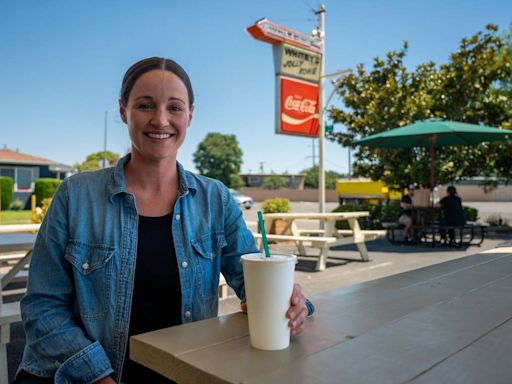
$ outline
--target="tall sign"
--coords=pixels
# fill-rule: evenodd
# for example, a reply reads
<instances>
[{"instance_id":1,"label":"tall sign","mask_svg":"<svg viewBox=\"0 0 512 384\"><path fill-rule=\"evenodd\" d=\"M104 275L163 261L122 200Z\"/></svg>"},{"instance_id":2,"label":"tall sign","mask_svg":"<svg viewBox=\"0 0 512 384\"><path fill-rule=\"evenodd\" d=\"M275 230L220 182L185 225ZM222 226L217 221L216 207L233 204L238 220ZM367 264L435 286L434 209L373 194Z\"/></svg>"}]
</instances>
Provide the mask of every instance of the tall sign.
<instances>
[{"instance_id":1,"label":"tall sign","mask_svg":"<svg viewBox=\"0 0 512 384\"><path fill-rule=\"evenodd\" d=\"M266 19L262 19L246 30L255 38L273 44L274 62L276 74L276 133L312 137L318 137L319 131L319 82L321 77L322 49L322 40L274 23Z\"/></svg>"}]
</instances>

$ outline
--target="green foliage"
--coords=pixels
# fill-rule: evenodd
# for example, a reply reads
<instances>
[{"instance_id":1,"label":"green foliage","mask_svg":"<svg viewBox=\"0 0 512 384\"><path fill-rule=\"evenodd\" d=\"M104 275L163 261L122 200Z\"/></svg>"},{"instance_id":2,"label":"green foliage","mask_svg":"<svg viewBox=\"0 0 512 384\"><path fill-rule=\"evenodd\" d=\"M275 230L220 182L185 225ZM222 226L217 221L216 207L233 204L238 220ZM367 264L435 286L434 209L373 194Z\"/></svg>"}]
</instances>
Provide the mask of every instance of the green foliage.
<instances>
[{"instance_id":1,"label":"green foliage","mask_svg":"<svg viewBox=\"0 0 512 384\"><path fill-rule=\"evenodd\" d=\"M91 171L97 170L102 168L103 166L104 153L107 161L107 167L115 166L119 158L119 154L109 151L104 152L103 150L99 152L93 153L87 156L85 161L79 164L75 164L75 168L80 172Z\"/></svg>"},{"instance_id":2,"label":"green foliage","mask_svg":"<svg viewBox=\"0 0 512 384\"><path fill-rule=\"evenodd\" d=\"M478 219L478 209L470 207L464 206L463 208L466 221L477 221Z\"/></svg>"},{"instance_id":3,"label":"green foliage","mask_svg":"<svg viewBox=\"0 0 512 384\"><path fill-rule=\"evenodd\" d=\"M15 199L10 205L9 209L11 210L18 211L22 210L24 206L23 201L19 199Z\"/></svg>"},{"instance_id":4,"label":"green foliage","mask_svg":"<svg viewBox=\"0 0 512 384\"><path fill-rule=\"evenodd\" d=\"M51 198L46 198L42 200L42 202L41 207L37 207L35 216L34 221L36 223L42 223L43 220L52 200Z\"/></svg>"},{"instance_id":5,"label":"green foliage","mask_svg":"<svg viewBox=\"0 0 512 384\"><path fill-rule=\"evenodd\" d=\"M208 133L205 139L199 143L197 150L193 155L193 161L199 173L206 176L220 180L227 186L231 188L238 188L231 185L232 180L231 175L236 175L240 172L242 161L242 151L239 147L238 142L235 135L227 135L220 133Z\"/></svg>"},{"instance_id":6,"label":"green foliage","mask_svg":"<svg viewBox=\"0 0 512 384\"><path fill-rule=\"evenodd\" d=\"M373 207L369 204L363 204L359 205L353 204L343 204L334 209L332 212L349 212L370 211ZM336 221L336 229L351 229L347 221L343 220L344 221ZM361 228L368 229L368 218L362 217L357 219Z\"/></svg>"},{"instance_id":7,"label":"green foliage","mask_svg":"<svg viewBox=\"0 0 512 384\"><path fill-rule=\"evenodd\" d=\"M229 184L230 188L235 189L239 189L244 187L245 185L241 177L237 174L231 174L230 177L230 182Z\"/></svg>"},{"instance_id":8,"label":"green foliage","mask_svg":"<svg viewBox=\"0 0 512 384\"><path fill-rule=\"evenodd\" d=\"M272 175L272 176L265 177L262 184L262 188L264 189L275 190L283 188L285 188L287 185L285 178L281 176L276 175Z\"/></svg>"},{"instance_id":9,"label":"green foliage","mask_svg":"<svg viewBox=\"0 0 512 384\"><path fill-rule=\"evenodd\" d=\"M283 198L272 198L264 201L261 208L264 214L265 213L287 213L291 211L291 208L289 199Z\"/></svg>"},{"instance_id":10,"label":"green foliage","mask_svg":"<svg viewBox=\"0 0 512 384\"><path fill-rule=\"evenodd\" d=\"M1 210L7 210L11 204L13 199L13 195L14 183L13 179L11 177L1 176L0 177L0 191L1 199L0 203L1 207Z\"/></svg>"},{"instance_id":11,"label":"green foliage","mask_svg":"<svg viewBox=\"0 0 512 384\"><path fill-rule=\"evenodd\" d=\"M314 166L304 170L300 172L305 174L305 179L304 184L305 188L318 188L319 182L319 166ZM345 175L338 173L334 171L325 171L325 183L326 189L335 189L337 180Z\"/></svg>"},{"instance_id":12,"label":"green foliage","mask_svg":"<svg viewBox=\"0 0 512 384\"><path fill-rule=\"evenodd\" d=\"M43 199L52 197L62 181L60 179L48 178L40 178L35 181L34 195L36 195L36 206L40 207L43 201Z\"/></svg>"},{"instance_id":13,"label":"green foliage","mask_svg":"<svg viewBox=\"0 0 512 384\"><path fill-rule=\"evenodd\" d=\"M510 86L512 75L512 57L509 50L504 50L505 40L497 34L497 27L488 24L485 32L479 32L470 38L465 38L446 64L438 66L432 62L421 64L412 72L403 65L409 47L406 42L400 51L390 51L383 60L375 57L372 70L367 71L363 64L358 65L355 73L338 81L337 90L347 109L330 109L330 116L333 121L347 126L347 133L332 133L326 137L345 146L352 146L352 140L432 117L491 126L512 127L512 98L505 97L501 90ZM475 176L493 176L503 180L512 180L512 162L508 159L512 149L512 141L483 144L475 147L445 147L437 152L436 178L439 183L446 184L452 181ZM379 149L360 147L356 153L353 169L355 174L383 181L388 185L404 186L412 180L428 186L430 171L430 156L427 148L403 149ZM495 88L498 83L502 88Z\"/></svg>"}]
</instances>

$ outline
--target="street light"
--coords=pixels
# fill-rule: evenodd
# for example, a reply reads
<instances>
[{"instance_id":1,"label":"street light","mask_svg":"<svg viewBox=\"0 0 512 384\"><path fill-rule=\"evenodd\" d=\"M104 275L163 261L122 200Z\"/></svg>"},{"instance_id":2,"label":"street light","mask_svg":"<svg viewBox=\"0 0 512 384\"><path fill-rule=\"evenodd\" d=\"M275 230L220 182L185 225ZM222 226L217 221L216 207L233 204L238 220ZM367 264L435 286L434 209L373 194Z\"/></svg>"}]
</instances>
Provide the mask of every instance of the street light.
<instances>
[{"instance_id":1,"label":"street light","mask_svg":"<svg viewBox=\"0 0 512 384\"><path fill-rule=\"evenodd\" d=\"M102 168L106 168L106 159L107 141L107 131L108 119L108 115L109 111L107 110L105 111L104 124L104 143L103 160L103 164Z\"/></svg>"}]
</instances>

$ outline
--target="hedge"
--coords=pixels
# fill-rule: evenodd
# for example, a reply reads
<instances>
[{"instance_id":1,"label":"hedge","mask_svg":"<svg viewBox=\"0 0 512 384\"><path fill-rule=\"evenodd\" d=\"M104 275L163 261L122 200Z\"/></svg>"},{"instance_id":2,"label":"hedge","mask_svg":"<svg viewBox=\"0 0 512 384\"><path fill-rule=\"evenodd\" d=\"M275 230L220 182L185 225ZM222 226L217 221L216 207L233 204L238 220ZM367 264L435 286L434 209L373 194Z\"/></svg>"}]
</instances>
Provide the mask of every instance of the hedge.
<instances>
[{"instance_id":1,"label":"hedge","mask_svg":"<svg viewBox=\"0 0 512 384\"><path fill-rule=\"evenodd\" d=\"M61 183L62 182L60 179L50 178L40 178L35 181L34 193L36 196L36 206L41 207L42 203L45 198L52 198L55 192Z\"/></svg>"},{"instance_id":2,"label":"hedge","mask_svg":"<svg viewBox=\"0 0 512 384\"><path fill-rule=\"evenodd\" d=\"M13 178L4 176L0 176L0 188L1 200L0 202L1 206L1 210L7 210L10 206L13 200L14 182Z\"/></svg>"}]
</instances>

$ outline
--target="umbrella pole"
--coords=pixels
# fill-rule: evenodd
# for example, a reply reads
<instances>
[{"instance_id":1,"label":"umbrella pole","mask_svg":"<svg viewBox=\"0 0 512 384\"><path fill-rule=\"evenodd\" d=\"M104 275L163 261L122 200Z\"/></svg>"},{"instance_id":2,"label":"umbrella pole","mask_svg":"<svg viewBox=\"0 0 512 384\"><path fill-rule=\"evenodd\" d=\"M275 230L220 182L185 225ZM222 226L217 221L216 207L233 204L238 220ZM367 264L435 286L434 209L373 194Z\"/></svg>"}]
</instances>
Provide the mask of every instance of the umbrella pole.
<instances>
[{"instance_id":1,"label":"umbrella pole","mask_svg":"<svg viewBox=\"0 0 512 384\"><path fill-rule=\"evenodd\" d=\"M429 150L430 148L431 168L431 176L430 180L431 188L431 202L432 208L434 205L434 198L435 176L435 167L436 157L435 144L437 137L437 135L433 135L430 139L430 145Z\"/></svg>"}]
</instances>

